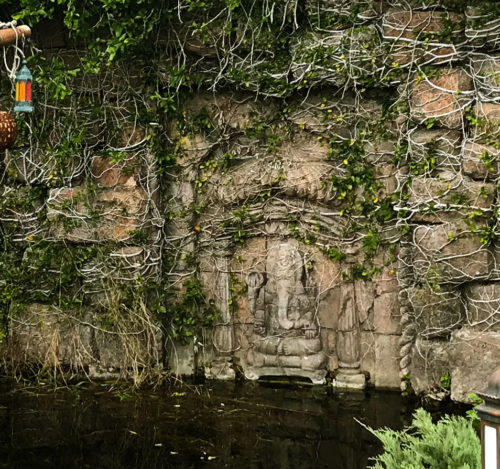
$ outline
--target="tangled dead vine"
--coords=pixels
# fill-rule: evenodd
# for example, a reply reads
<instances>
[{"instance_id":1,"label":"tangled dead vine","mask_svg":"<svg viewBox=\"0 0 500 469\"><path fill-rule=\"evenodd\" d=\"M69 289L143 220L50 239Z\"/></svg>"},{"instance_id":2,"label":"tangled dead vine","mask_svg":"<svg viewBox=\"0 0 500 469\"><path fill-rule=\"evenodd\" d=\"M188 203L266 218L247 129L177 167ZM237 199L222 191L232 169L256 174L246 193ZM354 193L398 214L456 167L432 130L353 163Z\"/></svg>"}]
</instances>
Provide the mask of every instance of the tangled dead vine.
<instances>
[{"instance_id":1,"label":"tangled dead vine","mask_svg":"<svg viewBox=\"0 0 500 469\"><path fill-rule=\"evenodd\" d=\"M439 285L452 284L453 289L480 277L454 261L462 255L451 254L439 260L453 275L447 280L435 268L435 259L420 247L435 225L451 223L458 215L468 222L451 233L445 244L471 235L481 239L476 252L494 251L497 236L496 193L483 183L463 172L463 161L477 156L488 170L497 164L496 130L488 124L486 106L499 103L495 50L500 36L497 10L448 4L424 1L314 1L230 0L212 3L183 0L154 3L139 14L138 26L115 14L114 6L92 11L85 24L74 22L79 8L61 13L74 41L63 49L38 50L30 43L24 48L37 81L36 115L19 119L20 134L17 146L6 153L0 218L4 242L2 269L8 281L3 293L4 308L25 298L56 304L97 304L103 311L115 304L133 318L132 330L147 330L149 339L156 335L156 323L147 315L154 312L164 319L167 335L178 337L190 330L189 317L212 306L197 296L197 307L177 300L187 279L200 274L196 248L215 253L226 242L234 249L254 237L265 235L269 221L284 223L290 232L280 234L320 249L330 260L341 261L356 247L366 254L357 275L368 279L376 270L373 260L376 252L399 243L397 274L401 292L401 376L407 376L422 310L408 290L425 284L440 296ZM317 168L307 183L287 177L287 150L312 136L326 149L328 163ZM236 168L255 159L272 168L270 180L244 180L238 197L214 205ZM96 251L75 261L68 279L63 265L40 261L38 269L30 268L30 259L41 256L48 243L72 250L77 246L97 245ZM132 283L151 287L153 298L133 307L109 297L111 290ZM52 283L15 289L16 276L37 276L45 269L76 288L55 292ZM134 212L109 208L114 196L104 181L115 178L126 186L121 195L128 201L137 196ZM134 342L123 343L136 376L150 365L139 361ZM481 300L464 295L466 322L477 325L468 304L497 301L493 291ZM117 240L97 228L98 224L123 227L135 226ZM472 85L450 91L443 84L454 69L461 69L460 83ZM431 114L415 99L420 89L437 100ZM484 280L498 277L497 256L491 256L494 267L481 275ZM97 41L87 32L98 25L103 27L105 40ZM188 310L185 322L169 316L169 311L181 311L180 304ZM496 313L480 320L487 330L497 323ZM36 20L36 2L31 2L23 18ZM126 338L129 324L118 321L116 333ZM234 109L248 106L245 121L234 124L239 112ZM230 105L216 98L236 89ZM393 165L390 176L377 176L376 169ZM198 108L191 104L196 93L207 98ZM388 191L383 180L394 176L397 184ZM10 63L12 51L6 51L5 62ZM11 89L12 83L4 80L1 87ZM452 129L440 131L442 121Z\"/></svg>"}]
</instances>

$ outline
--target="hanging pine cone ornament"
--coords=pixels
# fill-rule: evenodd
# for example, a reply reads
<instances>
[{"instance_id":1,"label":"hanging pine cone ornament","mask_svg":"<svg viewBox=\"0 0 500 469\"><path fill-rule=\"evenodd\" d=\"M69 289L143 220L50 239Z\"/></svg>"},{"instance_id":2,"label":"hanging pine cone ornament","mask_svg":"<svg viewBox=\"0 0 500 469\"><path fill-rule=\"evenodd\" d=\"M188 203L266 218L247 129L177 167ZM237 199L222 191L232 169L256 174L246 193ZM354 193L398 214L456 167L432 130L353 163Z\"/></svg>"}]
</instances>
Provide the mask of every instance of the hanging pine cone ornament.
<instances>
[{"instance_id":1,"label":"hanging pine cone ornament","mask_svg":"<svg viewBox=\"0 0 500 469\"><path fill-rule=\"evenodd\" d=\"M15 120L10 113L1 110L0 115L0 152L12 146L15 142L17 135L17 124Z\"/></svg>"}]
</instances>

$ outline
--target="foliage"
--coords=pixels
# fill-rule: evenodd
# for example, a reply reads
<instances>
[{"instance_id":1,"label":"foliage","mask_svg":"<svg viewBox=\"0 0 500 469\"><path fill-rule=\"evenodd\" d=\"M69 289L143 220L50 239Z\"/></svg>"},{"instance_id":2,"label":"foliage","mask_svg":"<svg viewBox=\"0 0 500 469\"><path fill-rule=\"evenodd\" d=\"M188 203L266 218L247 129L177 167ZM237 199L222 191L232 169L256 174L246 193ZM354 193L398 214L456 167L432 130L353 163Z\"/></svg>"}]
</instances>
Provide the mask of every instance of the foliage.
<instances>
[{"instance_id":1,"label":"foliage","mask_svg":"<svg viewBox=\"0 0 500 469\"><path fill-rule=\"evenodd\" d=\"M426 468L439 469L481 469L481 445L471 420L463 417L451 416L445 416L436 423L432 423L432 416L420 407L414 414L411 426L401 431L386 429L375 430L368 427L366 428L382 442L385 452L375 459L376 463L374 467L378 469L422 469Z\"/></svg>"},{"instance_id":2,"label":"foliage","mask_svg":"<svg viewBox=\"0 0 500 469\"><path fill-rule=\"evenodd\" d=\"M171 331L173 337L179 339L181 343L186 344L195 337L202 337L202 328L211 326L213 322L219 315L218 311L213 300L207 299L204 293L202 284L198 278L190 278L184 282L179 300L166 309L167 321L169 322Z\"/></svg>"}]
</instances>

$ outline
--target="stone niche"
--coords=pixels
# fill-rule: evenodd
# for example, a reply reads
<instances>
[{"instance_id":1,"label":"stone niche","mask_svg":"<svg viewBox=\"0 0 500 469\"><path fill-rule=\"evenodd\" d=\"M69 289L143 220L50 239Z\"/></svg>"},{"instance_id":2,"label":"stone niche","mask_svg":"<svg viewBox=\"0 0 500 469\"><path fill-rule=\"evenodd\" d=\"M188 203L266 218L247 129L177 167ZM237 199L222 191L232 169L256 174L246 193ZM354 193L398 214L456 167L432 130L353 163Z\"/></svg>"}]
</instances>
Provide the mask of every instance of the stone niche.
<instances>
[{"instance_id":1,"label":"stone niche","mask_svg":"<svg viewBox=\"0 0 500 469\"><path fill-rule=\"evenodd\" d=\"M232 251L229 244L226 249L216 249L202 255L202 280L209 295L214 299L222 314L219 322L215 326L212 338L215 354L206 369L209 377L232 380L236 363L247 380L256 380L262 377L283 376L308 379L315 384L325 384L328 372L335 375L334 385L339 387L362 388L366 385L366 376L376 370L376 350L379 340L378 334L384 334L373 315L378 300L384 299L385 291L377 297L373 282L345 280L342 263L329 261L322 253L293 239L276 236L262 236L251 239L243 246ZM364 345L368 333L371 337L372 349L367 351ZM397 338L400 331L395 330L391 336ZM397 387L398 382L387 383ZM285 232L278 227L276 233ZM395 361L396 375L399 370ZM275 226L266 228L271 232Z\"/></svg>"}]
</instances>

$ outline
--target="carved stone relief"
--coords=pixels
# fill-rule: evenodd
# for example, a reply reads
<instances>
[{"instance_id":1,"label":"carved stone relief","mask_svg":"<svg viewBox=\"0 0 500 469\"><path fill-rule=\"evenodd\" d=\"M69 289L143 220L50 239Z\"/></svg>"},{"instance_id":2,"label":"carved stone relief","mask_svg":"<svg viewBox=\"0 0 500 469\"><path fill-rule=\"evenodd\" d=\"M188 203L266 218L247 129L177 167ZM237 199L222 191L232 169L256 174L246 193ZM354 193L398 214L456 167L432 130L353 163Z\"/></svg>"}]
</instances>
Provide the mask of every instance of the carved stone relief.
<instances>
[{"instance_id":1,"label":"carved stone relief","mask_svg":"<svg viewBox=\"0 0 500 469\"><path fill-rule=\"evenodd\" d=\"M315 310L315 299L312 286L308 285L305 278L306 270L303 256L297 248L290 243L284 242L268 250L265 273L259 272L248 272L247 279L249 308L254 317L254 333L252 339L252 347L248 352L247 359L248 367L245 371L245 376L249 379L257 379L261 376L271 375L275 376L288 375L307 377L314 383L323 383L326 375L325 365L327 358L323 352L319 329L319 324Z\"/></svg>"}]
</instances>

